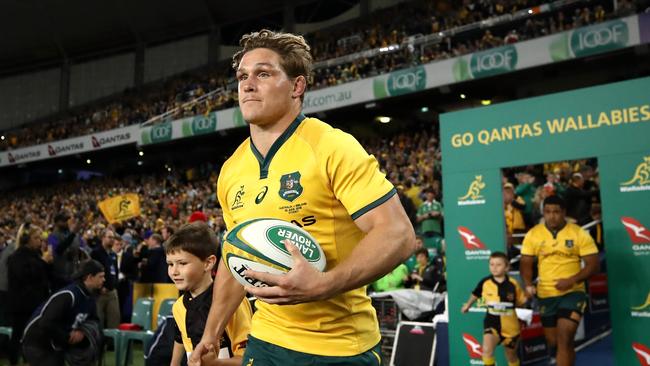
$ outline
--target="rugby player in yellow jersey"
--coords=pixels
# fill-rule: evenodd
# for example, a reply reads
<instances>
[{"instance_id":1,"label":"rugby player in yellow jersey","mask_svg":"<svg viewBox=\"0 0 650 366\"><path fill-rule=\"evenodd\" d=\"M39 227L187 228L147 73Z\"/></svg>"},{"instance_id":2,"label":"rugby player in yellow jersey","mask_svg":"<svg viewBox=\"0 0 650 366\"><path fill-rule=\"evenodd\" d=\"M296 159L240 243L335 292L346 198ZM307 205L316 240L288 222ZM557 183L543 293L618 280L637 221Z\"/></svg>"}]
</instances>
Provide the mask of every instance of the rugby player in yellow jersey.
<instances>
[{"instance_id":1,"label":"rugby player in yellow jersey","mask_svg":"<svg viewBox=\"0 0 650 366\"><path fill-rule=\"evenodd\" d=\"M564 201L555 195L545 198L543 207L544 223L534 226L525 236L521 252L522 256L520 266L521 275L529 295L538 294L542 324L551 355L557 350L556 359L559 366L574 365L575 353L573 341L578 326L586 306L586 298L584 281L599 271L598 249L590 235L579 226L565 221L566 209ZM534 257L537 257L539 277L537 287L533 286L533 271ZM585 265L581 269L581 259Z\"/></svg>"},{"instance_id":2,"label":"rugby player in yellow jersey","mask_svg":"<svg viewBox=\"0 0 650 366\"><path fill-rule=\"evenodd\" d=\"M249 124L250 138L244 141L222 168L218 183L218 196L228 228L252 218L271 217L293 222L310 232L322 247L327 259L326 272L320 272L310 266L292 245L287 246L295 261L292 270L281 276L249 271L245 275L270 284L264 288L245 288L238 284L221 261L214 292L214 298L202 340L190 357L190 365L200 365L208 344L216 344L228 320L248 291L258 299L243 364L252 366L291 365L380 365L380 336L375 311L365 293L365 286L387 273L410 256L415 248L415 235L394 188L380 171L376 159L368 154L353 137L316 119L305 117L301 112L304 94L311 76L312 60L309 47L301 36L262 30L244 36L240 42L243 49L233 57L233 66L237 71L239 103L243 117Z\"/></svg>"}]
</instances>

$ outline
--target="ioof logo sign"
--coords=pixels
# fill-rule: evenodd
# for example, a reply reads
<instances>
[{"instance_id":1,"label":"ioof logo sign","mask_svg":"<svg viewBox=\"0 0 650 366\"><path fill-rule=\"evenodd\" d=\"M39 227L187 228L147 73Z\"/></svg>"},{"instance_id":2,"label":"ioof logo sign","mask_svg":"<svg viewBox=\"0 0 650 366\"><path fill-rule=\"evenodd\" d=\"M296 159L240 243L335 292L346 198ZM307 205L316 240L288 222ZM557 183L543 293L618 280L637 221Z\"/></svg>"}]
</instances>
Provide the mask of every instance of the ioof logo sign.
<instances>
[{"instance_id":1,"label":"ioof logo sign","mask_svg":"<svg viewBox=\"0 0 650 366\"><path fill-rule=\"evenodd\" d=\"M624 47L629 42L629 34L627 24L619 20L611 22L605 23L573 31L571 35L570 44L571 50L576 58L602 52L608 50Z\"/></svg>"},{"instance_id":2,"label":"ioof logo sign","mask_svg":"<svg viewBox=\"0 0 650 366\"><path fill-rule=\"evenodd\" d=\"M619 188L621 192L625 193L628 192L645 191L650 190L650 156L645 156L640 164L638 164L631 179L621 183Z\"/></svg>"},{"instance_id":3,"label":"ioof logo sign","mask_svg":"<svg viewBox=\"0 0 650 366\"><path fill-rule=\"evenodd\" d=\"M458 198L458 206L473 205L480 205L485 204L485 200L481 193L482 189L484 189L486 185L482 180L482 175L476 175L475 180L471 182L467 192L465 195Z\"/></svg>"}]
</instances>

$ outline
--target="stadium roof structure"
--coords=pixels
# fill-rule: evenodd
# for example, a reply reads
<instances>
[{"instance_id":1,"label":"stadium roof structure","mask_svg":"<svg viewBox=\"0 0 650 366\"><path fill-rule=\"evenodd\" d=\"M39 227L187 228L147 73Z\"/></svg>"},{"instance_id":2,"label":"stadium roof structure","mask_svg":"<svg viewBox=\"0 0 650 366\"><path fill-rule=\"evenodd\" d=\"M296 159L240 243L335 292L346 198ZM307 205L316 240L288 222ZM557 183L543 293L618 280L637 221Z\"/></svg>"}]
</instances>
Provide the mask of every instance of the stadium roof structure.
<instances>
[{"instance_id":1,"label":"stadium roof structure","mask_svg":"<svg viewBox=\"0 0 650 366\"><path fill-rule=\"evenodd\" d=\"M222 32L230 25L233 33L253 29L262 26L278 29L282 27L285 6L305 7L310 14L302 19L295 18L296 22L318 21L317 17L332 16L358 2L351 0L328 1L324 0L249 0L245 2L218 0L139 0L135 1L121 0L11 0L2 2L0 13L0 30L4 36L0 38L0 73L9 74L32 68L46 67L67 60L89 59L111 53L135 49L139 45L148 46L207 32L214 29L221 29L223 41L230 41Z\"/></svg>"}]
</instances>

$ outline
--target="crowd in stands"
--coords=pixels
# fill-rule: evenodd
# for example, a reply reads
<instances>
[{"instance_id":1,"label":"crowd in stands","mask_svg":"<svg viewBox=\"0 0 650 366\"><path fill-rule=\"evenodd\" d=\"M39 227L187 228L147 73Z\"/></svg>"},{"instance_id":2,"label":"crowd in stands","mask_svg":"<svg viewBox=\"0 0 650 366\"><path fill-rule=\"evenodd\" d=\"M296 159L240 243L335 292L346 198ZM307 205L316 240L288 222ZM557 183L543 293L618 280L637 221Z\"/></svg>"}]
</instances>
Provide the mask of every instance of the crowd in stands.
<instances>
[{"instance_id":1,"label":"crowd in stands","mask_svg":"<svg viewBox=\"0 0 650 366\"><path fill-rule=\"evenodd\" d=\"M127 90L123 94L85 106L72 109L3 133L4 139L0 140L0 150L14 149L112 129L147 121L170 120L236 106L237 94L229 62L223 62L217 65L202 68L165 81L146 86L139 90ZM542 36L644 11L648 5L646 0L619 0L616 12L612 7L612 1L577 2L565 8L487 29L482 28L448 37L422 47L418 46L402 47L397 51L381 53L374 57L361 57L353 61L328 67L315 68L312 90L344 83L403 68ZM449 2L413 1L376 12L366 19L356 20L347 26L307 35L316 63L357 52L405 42L410 36L434 34L549 2L537 0L467 0L462 2Z\"/></svg>"}]
</instances>

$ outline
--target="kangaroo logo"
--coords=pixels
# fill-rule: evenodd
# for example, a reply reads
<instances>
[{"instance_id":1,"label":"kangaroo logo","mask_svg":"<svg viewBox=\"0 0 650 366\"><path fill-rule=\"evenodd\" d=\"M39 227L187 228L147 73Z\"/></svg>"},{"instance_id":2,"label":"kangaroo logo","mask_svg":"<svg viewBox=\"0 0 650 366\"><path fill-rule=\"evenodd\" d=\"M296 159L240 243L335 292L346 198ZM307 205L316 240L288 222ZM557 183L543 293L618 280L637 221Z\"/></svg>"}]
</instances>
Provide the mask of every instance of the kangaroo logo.
<instances>
[{"instance_id":1,"label":"kangaroo logo","mask_svg":"<svg viewBox=\"0 0 650 366\"><path fill-rule=\"evenodd\" d=\"M650 314L650 291L644 303L638 306L632 307L631 308L632 312L632 316L634 316L638 314L638 312L642 312L644 313L649 312Z\"/></svg>"},{"instance_id":2,"label":"kangaroo logo","mask_svg":"<svg viewBox=\"0 0 650 366\"><path fill-rule=\"evenodd\" d=\"M650 156L645 156L640 164L636 168L633 177L629 180L620 184L621 186L621 192L635 191L640 190L650 190Z\"/></svg>"},{"instance_id":3,"label":"kangaroo logo","mask_svg":"<svg viewBox=\"0 0 650 366\"><path fill-rule=\"evenodd\" d=\"M130 199L129 201L126 197L124 197L119 201L119 206L118 217L121 217L129 214L129 208L131 203Z\"/></svg>"},{"instance_id":4,"label":"kangaroo logo","mask_svg":"<svg viewBox=\"0 0 650 366\"><path fill-rule=\"evenodd\" d=\"M235 195L235 198L230 210L234 210L243 207L243 203L242 200L243 196L245 193L244 189L244 185L241 185L240 188Z\"/></svg>"},{"instance_id":5,"label":"kangaroo logo","mask_svg":"<svg viewBox=\"0 0 650 366\"><path fill-rule=\"evenodd\" d=\"M482 179L482 175L476 175L474 180L470 185L467 192L464 196L458 198L458 205L473 205L484 204L485 202L484 198L481 194L481 192L486 186Z\"/></svg>"}]
</instances>

